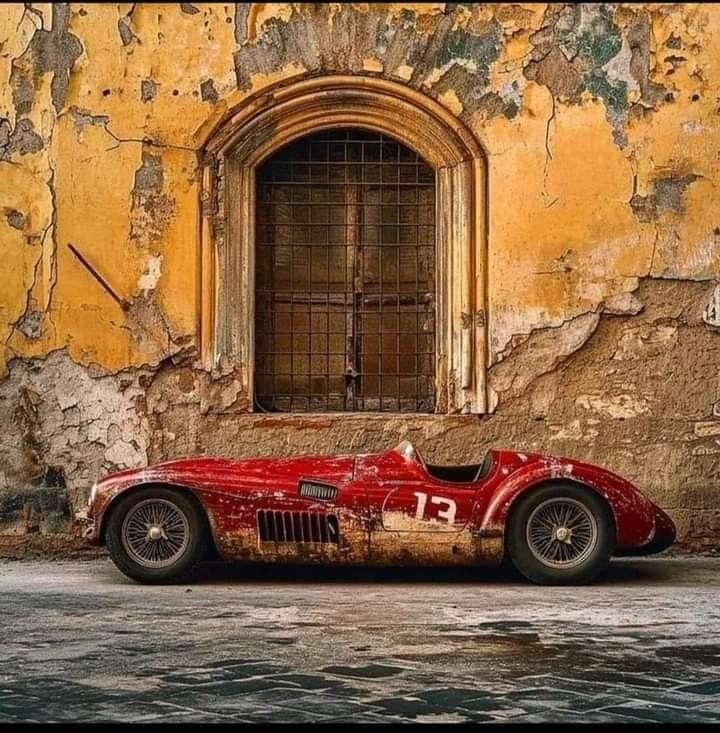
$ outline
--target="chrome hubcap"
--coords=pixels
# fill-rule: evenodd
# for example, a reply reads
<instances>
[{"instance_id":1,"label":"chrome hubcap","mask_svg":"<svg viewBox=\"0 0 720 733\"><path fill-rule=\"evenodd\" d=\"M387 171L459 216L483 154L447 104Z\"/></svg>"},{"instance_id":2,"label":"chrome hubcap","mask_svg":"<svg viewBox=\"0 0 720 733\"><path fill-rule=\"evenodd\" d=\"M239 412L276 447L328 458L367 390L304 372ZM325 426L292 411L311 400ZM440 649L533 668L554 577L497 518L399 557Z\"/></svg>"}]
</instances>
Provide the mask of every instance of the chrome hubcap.
<instances>
[{"instance_id":1,"label":"chrome hubcap","mask_svg":"<svg viewBox=\"0 0 720 733\"><path fill-rule=\"evenodd\" d=\"M598 532L597 523L592 513L579 501L569 498L553 498L547 500L534 509L527 522L526 537L530 550L539 561L548 567L561 568L571 568L584 562L592 553L598 541Z\"/></svg>"},{"instance_id":2,"label":"chrome hubcap","mask_svg":"<svg viewBox=\"0 0 720 733\"><path fill-rule=\"evenodd\" d=\"M153 568L167 567L175 562L187 548L190 532L187 517L173 502L163 499L147 499L134 506L125 517L122 527L122 541L124 549L133 560L144 567Z\"/></svg>"}]
</instances>

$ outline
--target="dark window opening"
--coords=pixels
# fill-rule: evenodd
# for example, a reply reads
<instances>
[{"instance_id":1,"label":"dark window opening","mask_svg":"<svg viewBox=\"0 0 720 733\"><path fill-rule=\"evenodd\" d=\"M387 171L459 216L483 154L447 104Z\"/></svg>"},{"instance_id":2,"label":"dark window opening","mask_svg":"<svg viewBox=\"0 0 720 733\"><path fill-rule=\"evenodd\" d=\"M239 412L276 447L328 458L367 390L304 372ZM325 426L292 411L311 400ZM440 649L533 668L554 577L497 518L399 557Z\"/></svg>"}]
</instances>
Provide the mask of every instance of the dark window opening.
<instances>
[{"instance_id":1,"label":"dark window opening","mask_svg":"<svg viewBox=\"0 0 720 733\"><path fill-rule=\"evenodd\" d=\"M269 411L372 411L434 412L435 402L435 172L418 154L387 136L363 131L335 130L308 136L280 150L259 169L256 182L255 399L259 409Z\"/></svg>"}]
</instances>

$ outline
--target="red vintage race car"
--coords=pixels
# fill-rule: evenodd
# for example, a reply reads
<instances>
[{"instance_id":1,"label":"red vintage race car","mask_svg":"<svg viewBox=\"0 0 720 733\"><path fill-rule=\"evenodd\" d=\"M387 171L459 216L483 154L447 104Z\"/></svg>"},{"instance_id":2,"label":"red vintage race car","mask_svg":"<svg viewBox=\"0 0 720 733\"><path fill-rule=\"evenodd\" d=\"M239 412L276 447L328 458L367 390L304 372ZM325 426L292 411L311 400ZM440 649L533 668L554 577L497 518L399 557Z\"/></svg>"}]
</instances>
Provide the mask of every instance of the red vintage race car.
<instances>
[{"instance_id":1,"label":"red vintage race car","mask_svg":"<svg viewBox=\"0 0 720 733\"><path fill-rule=\"evenodd\" d=\"M491 449L480 464L457 466L428 465L409 442L382 454L334 457L257 458L237 461L207 458L180 460L114 474L93 485L87 515L86 537L97 544L106 544L117 567L137 581L159 583L186 578L195 565L213 551L224 560L309 564L467 566L497 564L507 559L532 582L554 584L589 582L605 569L612 555L657 553L674 543L676 529L671 519L629 482L602 468L568 459Z\"/></svg>"}]
</instances>

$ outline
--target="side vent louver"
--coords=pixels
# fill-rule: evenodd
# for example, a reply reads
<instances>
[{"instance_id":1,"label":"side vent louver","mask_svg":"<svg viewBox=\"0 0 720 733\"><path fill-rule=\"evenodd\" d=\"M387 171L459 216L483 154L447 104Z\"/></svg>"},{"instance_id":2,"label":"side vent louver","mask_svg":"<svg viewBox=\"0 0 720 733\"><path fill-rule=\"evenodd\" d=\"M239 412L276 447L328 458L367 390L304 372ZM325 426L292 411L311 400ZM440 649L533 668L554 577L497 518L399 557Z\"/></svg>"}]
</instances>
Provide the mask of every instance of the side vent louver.
<instances>
[{"instance_id":1,"label":"side vent louver","mask_svg":"<svg viewBox=\"0 0 720 733\"><path fill-rule=\"evenodd\" d=\"M265 510L259 510L257 516L259 537L261 542L319 543L339 544L339 526L337 517L333 515L314 512L305 512Z\"/></svg>"},{"instance_id":2,"label":"side vent louver","mask_svg":"<svg viewBox=\"0 0 720 733\"><path fill-rule=\"evenodd\" d=\"M299 494L306 498L312 498L327 501L335 501L337 494L337 488L333 486L311 481L303 481L299 482Z\"/></svg>"}]
</instances>

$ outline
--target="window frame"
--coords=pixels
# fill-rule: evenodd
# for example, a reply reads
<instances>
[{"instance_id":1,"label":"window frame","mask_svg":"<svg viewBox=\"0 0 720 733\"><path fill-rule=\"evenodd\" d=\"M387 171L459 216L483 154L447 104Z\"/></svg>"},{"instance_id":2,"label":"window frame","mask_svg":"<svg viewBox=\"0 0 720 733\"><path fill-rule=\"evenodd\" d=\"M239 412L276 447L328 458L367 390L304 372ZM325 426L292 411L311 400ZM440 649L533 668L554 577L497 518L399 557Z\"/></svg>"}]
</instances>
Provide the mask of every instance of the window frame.
<instances>
[{"instance_id":1,"label":"window frame","mask_svg":"<svg viewBox=\"0 0 720 733\"><path fill-rule=\"evenodd\" d=\"M254 411L255 180L257 168L278 149L308 134L334 128L365 129L387 135L416 151L436 171L436 280L435 413L484 413L490 411L487 389L487 263L486 162L481 147L468 129L454 116L434 100L404 85L374 77L326 76L287 83L251 96L219 125L205 146L202 169L199 335L202 360L207 369L220 372L235 371L246 397L242 409ZM367 412L342 412L345 416L376 414Z\"/></svg>"}]
</instances>

